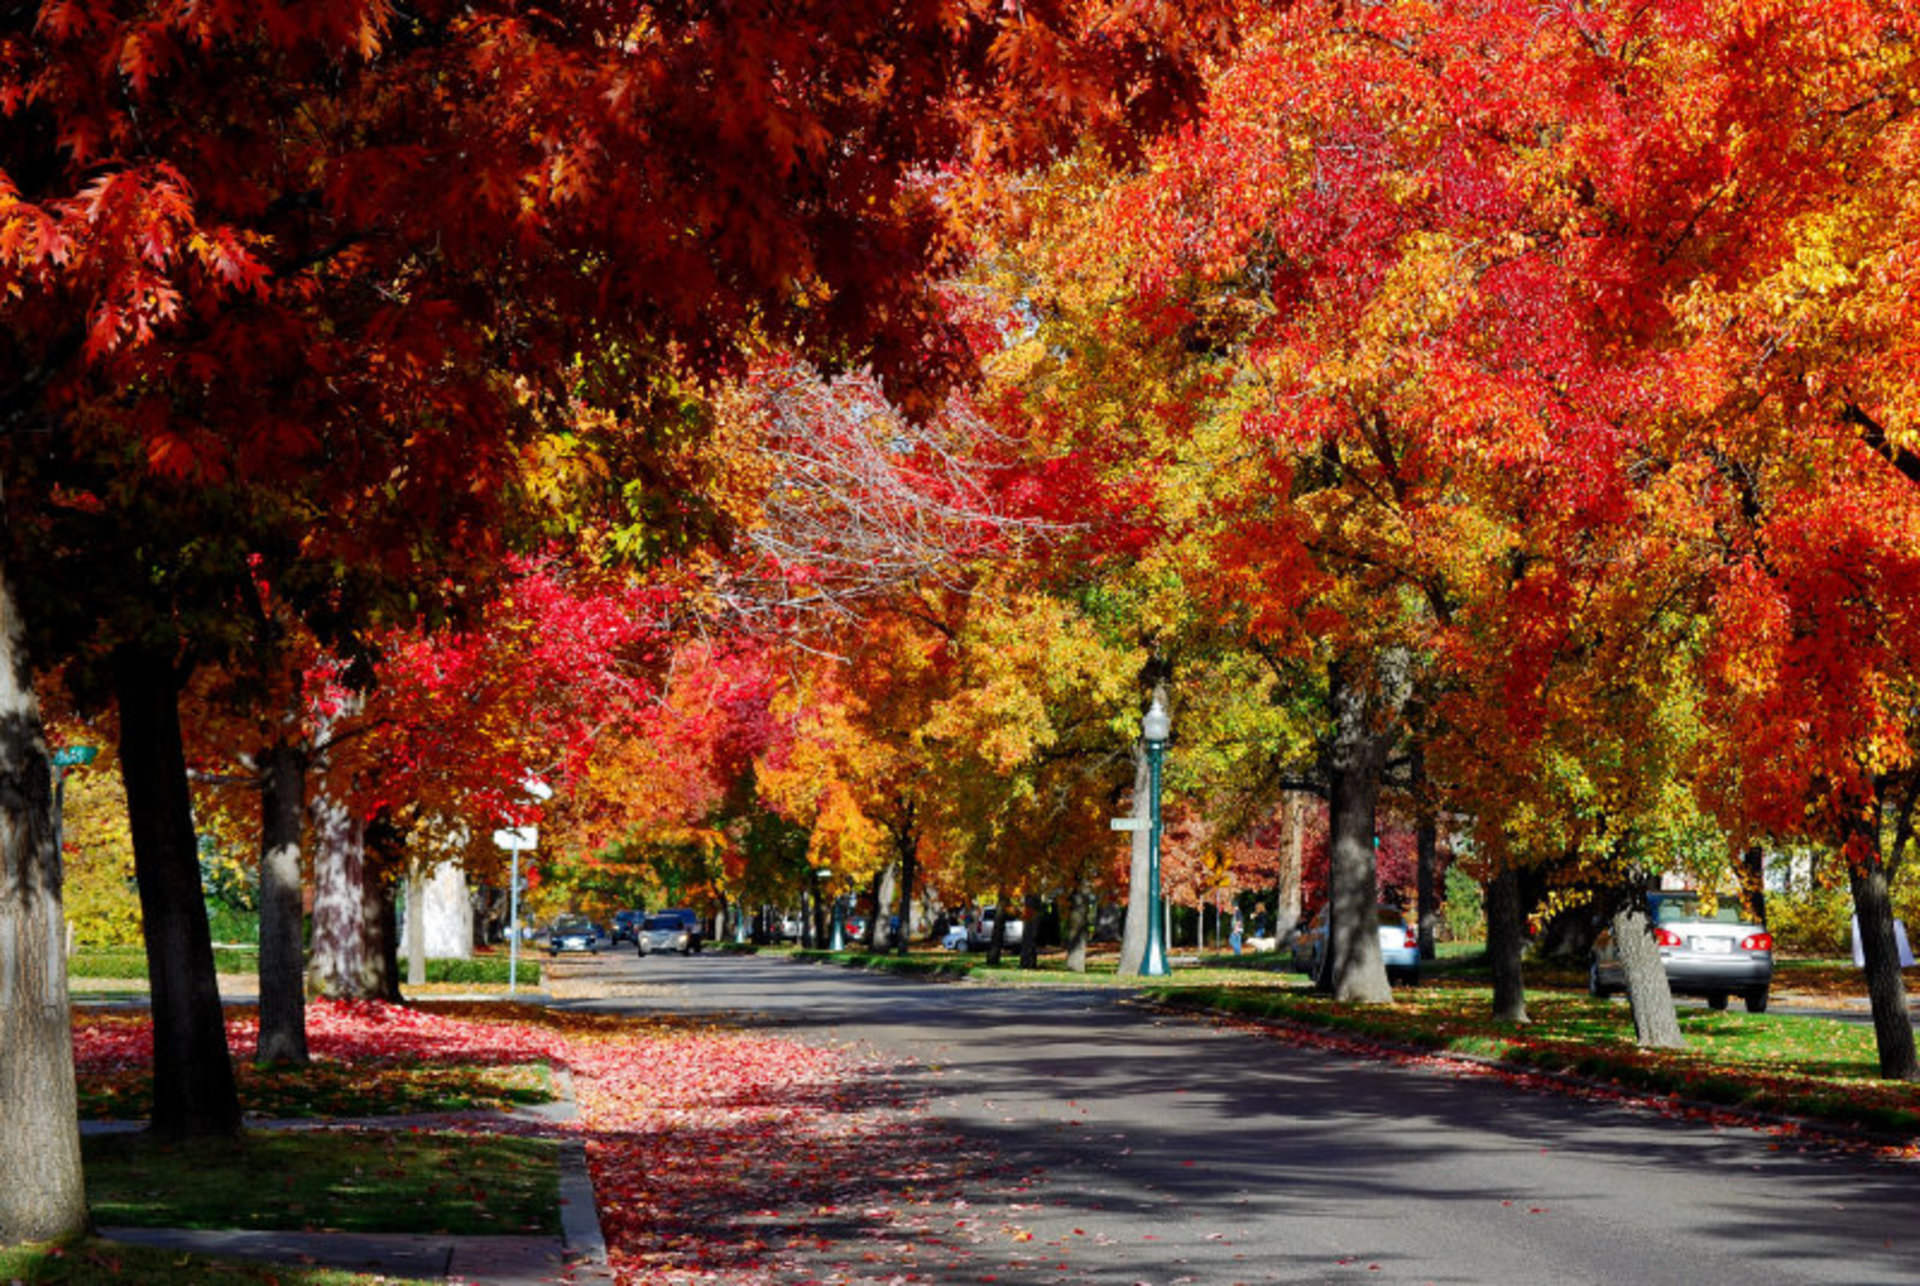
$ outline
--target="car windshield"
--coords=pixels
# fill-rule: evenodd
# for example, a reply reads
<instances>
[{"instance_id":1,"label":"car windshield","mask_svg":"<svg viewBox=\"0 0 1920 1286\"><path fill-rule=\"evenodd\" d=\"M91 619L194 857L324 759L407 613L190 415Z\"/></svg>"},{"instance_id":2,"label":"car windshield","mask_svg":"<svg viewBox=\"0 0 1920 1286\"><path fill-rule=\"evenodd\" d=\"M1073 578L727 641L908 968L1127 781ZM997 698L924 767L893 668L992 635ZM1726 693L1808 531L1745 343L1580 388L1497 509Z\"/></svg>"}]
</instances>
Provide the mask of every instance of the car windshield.
<instances>
[{"instance_id":1,"label":"car windshield","mask_svg":"<svg viewBox=\"0 0 1920 1286\"><path fill-rule=\"evenodd\" d=\"M558 933L576 933L588 931L591 927L591 922L584 917L570 916L562 916L555 921L554 931Z\"/></svg>"},{"instance_id":2,"label":"car windshield","mask_svg":"<svg viewBox=\"0 0 1920 1286\"><path fill-rule=\"evenodd\" d=\"M1716 904L1711 915L1704 914L1698 900L1693 898L1661 898L1654 903L1655 921L1658 925L1680 922L1707 922L1734 925L1745 923L1745 919L1736 901L1722 901Z\"/></svg>"},{"instance_id":3,"label":"car windshield","mask_svg":"<svg viewBox=\"0 0 1920 1286\"><path fill-rule=\"evenodd\" d=\"M677 918L661 917L650 917L645 922L644 927L649 930L676 930L681 927L681 923Z\"/></svg>"},{"instance_id":4,"label":"car windshield","mask_svg":"<svg viewBox=\"0 0 1920 1286\"><path fill-rule=\"evenodd\" d=\"M1405 918L1400 912L1391 908L1382 907L1377 910L1378 925L1390 927L1405 927Z\"/></svg>"}]
</instances>

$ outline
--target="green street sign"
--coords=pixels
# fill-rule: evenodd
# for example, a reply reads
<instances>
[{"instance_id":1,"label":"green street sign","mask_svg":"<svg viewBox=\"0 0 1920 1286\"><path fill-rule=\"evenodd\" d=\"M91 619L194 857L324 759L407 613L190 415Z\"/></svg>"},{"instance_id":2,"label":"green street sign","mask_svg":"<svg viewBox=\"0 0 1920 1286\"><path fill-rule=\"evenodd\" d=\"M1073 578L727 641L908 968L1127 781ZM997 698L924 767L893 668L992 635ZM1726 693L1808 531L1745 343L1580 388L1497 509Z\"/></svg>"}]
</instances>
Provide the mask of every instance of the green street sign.
<instances>
[{"instance_id":1,"label":"green street sign","mask_svg":"<svg viewBox=\"0 0 1920 1286\"><path fill-rule=\"evenodd\" d=\"M98 748L91 745L76 745L61 748L53 752L51 761L54 766L62 768L84 766L93 762L98 753Z\"/></svg>"}]
</instances>

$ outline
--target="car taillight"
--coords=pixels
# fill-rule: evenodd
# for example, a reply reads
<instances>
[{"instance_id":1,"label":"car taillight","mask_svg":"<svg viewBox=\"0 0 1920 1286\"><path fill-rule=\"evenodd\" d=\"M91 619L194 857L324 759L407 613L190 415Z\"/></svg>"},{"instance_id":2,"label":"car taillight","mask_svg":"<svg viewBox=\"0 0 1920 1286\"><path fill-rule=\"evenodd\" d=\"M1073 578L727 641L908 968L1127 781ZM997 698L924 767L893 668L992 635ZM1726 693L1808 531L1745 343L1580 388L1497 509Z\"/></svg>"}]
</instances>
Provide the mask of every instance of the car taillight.
<instances>
[{"instance_id":1,"label":"car taillight","mask_svg":"<svg viewBox=\"0 0 1920 1286\"><path fill-rule=\"evenodd\" d=\"M1740 944L1742 950L1770 952L1773 948L1773 940L1771 934L1766 932L1762 932L1745 937Z\"/></svg>"},{"instance_id":2,"label":"car taillight","mask_svg":"<svg viewBox=\"0 0 1920 1286\"><path fill-rule=\"evenodd\" d=\"M1679 947L1683 945L1683 939L1676 933L1669 929L1661 927L1654 930L1656 945L1664 947Z\"/></svg>"},{"instance_id":3,"label":"car taillight","mask_svg":"<svg viewBox=\"0 0 1920 1286\"><path fill-rule=\"evenodd\" d=\"M1410 949L1414 949L1418 947L1418 941L1416 931L1412 928L1408 928L1405 934L1404 947Z\"/></svg>"}]
</instances>

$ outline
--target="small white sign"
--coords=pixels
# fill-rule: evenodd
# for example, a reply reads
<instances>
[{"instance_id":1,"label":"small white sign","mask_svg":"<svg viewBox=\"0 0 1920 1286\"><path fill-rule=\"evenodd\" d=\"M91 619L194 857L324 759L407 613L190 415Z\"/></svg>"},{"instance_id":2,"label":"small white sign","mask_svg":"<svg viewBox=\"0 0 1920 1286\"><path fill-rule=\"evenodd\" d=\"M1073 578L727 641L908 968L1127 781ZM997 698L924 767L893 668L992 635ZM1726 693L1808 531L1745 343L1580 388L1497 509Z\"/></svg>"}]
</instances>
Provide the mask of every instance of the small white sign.
<instances>
[{"instance_id":1,"label":"small white sign","mask_svg":"<svg viewBox=\"0 0 1920 1286\"><path fill-rule=\"evenodd\" d=\"M1110 828L1115 831L1151 831L1151 819L1132 817L1119 817L1110 819Z\"/></svg>"},{"instance_id":2,"label":"small white sign","mask_svg":"<svg viewBox=\"0 0 1920 1286\"><path fill-rule=\"evenodd\" d=\"M493 835L493 841L498 847L511 850L531 850L537 847L537 826L523 826L496 830Z\"/></svg>"}]
</instances>

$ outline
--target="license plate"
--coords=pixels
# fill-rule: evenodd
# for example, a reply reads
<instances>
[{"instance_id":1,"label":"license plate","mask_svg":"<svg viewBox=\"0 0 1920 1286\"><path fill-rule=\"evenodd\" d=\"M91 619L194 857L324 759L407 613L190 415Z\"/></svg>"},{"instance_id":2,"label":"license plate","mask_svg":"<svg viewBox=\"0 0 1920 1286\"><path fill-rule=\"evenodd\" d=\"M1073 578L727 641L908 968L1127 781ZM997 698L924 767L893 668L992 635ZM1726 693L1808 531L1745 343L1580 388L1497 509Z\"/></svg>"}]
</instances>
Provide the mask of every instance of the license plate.
<instances>
[{"instance_id":1,"label":"license plate","mask_svg":"<svg viewBox=\"0 0 1920 1286\"><path fill-rule=\"evenodd\" d=\"M1732 943L1729 939L1721 938L1695 938L1692 942L1693 949L1703 953L1730 953L1732 949Z\"/></svg>"}]
</instances>

